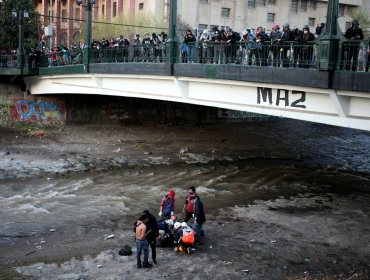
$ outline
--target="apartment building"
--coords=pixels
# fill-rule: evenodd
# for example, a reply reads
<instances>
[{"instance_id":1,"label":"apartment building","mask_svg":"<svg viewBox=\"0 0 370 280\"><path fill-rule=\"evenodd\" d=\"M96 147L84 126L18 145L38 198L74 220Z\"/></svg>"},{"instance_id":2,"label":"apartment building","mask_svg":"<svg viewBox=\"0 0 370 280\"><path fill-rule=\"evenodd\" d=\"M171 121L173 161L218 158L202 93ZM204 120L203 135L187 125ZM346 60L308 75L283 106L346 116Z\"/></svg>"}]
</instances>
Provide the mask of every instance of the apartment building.
<instances>
[{"instance_id":1,"label":"apartment building","mask_svg":"<svg viewBox=\"0 0 370 280\"><path fill-rule=\"evenodd\" d=\"M327 8L328 0L178 0L178 18L195 30L200 31L210 29L214 26L225 27L230 27L237 31L241 31L247 27L252 29L262 25L266 30L270 30L274 23L296 25L301 28L306 24L314 28L318 23L326 21ZM43 21L45 28L45 37L56 45L63 44L67 45L80 41L81 22L86 18L86 1L93 1L93 19L102 18L109 20L113 19L120 14L139 15L151 15L159 24L168 21L170 0L82 0L83 5L77 5L77 0L33 0L38 10L43 17ZM351 24L350 12L355 8L360 7L370 15L370 0L340 0L338 21L342 32Z\"/></svg>"},{"instance_id":2,"label":"apartment building","mask_svg":"<svg viewBox=\"0 0 370 280\"><path fill-rule=\"evenodd\" d=\"M191 1L193 5L188 5L189 1L183 0L179 0L179 16L186 21L195 29L202 30L206 28L210 30L213 26L230 27L238 31L240 31L247 27L252 29L262 25L267 30L271 30L274 23L296 25L301 28L305 25L314 27L321 22L326 22L328 0L225 0L207 0ZM352 20L349 15L353 8L360 7L366 8L370 16L370 7L369 0L340 0L339 11L339 24L342 31L346 29Z\"/></svg>"}]
</instances>

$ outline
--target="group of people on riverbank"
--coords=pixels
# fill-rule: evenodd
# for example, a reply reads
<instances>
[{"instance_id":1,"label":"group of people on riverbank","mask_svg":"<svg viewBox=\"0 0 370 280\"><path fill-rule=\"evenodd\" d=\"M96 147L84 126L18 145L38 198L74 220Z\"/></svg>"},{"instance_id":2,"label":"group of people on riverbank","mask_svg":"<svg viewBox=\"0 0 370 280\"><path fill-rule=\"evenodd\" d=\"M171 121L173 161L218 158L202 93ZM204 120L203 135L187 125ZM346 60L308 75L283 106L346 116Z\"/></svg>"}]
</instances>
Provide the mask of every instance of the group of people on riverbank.
<instances>
[{"instance_id":1,"label":"group of people on riverbank","mask_svg":"<svg viewBox=\"0 0 370 280\"><path fill-rule=\"evenodd\" d=\"M149 210L144 210L138 221L135 222L135 238L137 250L136 258L137 258L137 268L148 268L157 263L156 252L156 247L171 247L178 251L185 251L188 253L195 249L195 245L202 244L202 238L204 234L202 227L206 220L203 204L200 198L196 192L195 187L191 186L188 191L182 211L183 223L175 216L175 204L176 206L175 191L170 191L161 201L157 219ZM149 246L151 249L151 253L153 264L149 261ZM191 219L193 219L193 225L188 224ZM140 260L143 253L143 262Z\"/></svg>"}]
</instances>

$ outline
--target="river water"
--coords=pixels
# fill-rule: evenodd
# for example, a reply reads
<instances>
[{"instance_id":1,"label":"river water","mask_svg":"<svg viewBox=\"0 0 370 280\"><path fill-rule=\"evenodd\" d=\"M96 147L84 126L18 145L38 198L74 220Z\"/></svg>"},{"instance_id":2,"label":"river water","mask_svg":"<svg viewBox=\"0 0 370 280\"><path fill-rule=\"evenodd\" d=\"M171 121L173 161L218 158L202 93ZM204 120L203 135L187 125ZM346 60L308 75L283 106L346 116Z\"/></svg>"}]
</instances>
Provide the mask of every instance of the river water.
<instances>
[{"instance_id":1,"label":"river water","mask_svg":"<svg viewBox=\"0 0 370 280\"><path fill-rule=\"evenodd\" d=\"M268 123L242 133L240 124L231 125L241 134L230 140L230 131L221 131L215 126L208 128L213 132L217 130L217 139L223 139L215 146L211 135L206 134L202 140L196 138L198 134L192 129L177 128L194 140L191 149L188 143L180 143L175 147L168 143L170 136L162 144L159 140L168 130L146 135L151 141L143 142L143 135L134 147L144 149L142 163L133 157L126 157L127 161L113 161L97 154L92 157L92 147L96 147L96 142L81 141L81 152L66 153L67 146L76 144L76 139L54 139L44 142L37 159L37 152L31 156L18 151L34 147L36 143L24 141L18 150L11 143L3 144L1 168L3 175L1 183L0 236L5 240L46 234L52 229L64 230L94 224L101 228L119 226L114 222L125 216L129 219L136 217L146 208L157 214L161 198L171 189L175 191L177 199L176 213L180 214L188 186L195 186L204 203L206 212L215 216L222 209L237 207L246 209L261 202L284 201L284 212L291 214L312 210L319 205L330 207L334 197L349 200L346 202L357 204L359 214L370 216L370 148L370 136L368 132L288 121L284 126L295 133L287 134L277 129L276 123ZM288 204L290 200L319 196L323 201L299 209ZM97 163L108 166L99 170L85 167ZM51 157L57 141L60 149L54 154L65 153ZM113 153L119 153L121 148L115 146L110 149ZM266 135L267 140L262 141L255 135ZM77 172L73 172L81 162L85 165ZM90 157L85 156L75 159L85 151ZM77 136L75 130L68 135ZM270 206L271 211L276 210L276 206ZM130 131L131 138L136 134ZM32 164L37 161L37 168Z\"/></svg>"}]
</instances>

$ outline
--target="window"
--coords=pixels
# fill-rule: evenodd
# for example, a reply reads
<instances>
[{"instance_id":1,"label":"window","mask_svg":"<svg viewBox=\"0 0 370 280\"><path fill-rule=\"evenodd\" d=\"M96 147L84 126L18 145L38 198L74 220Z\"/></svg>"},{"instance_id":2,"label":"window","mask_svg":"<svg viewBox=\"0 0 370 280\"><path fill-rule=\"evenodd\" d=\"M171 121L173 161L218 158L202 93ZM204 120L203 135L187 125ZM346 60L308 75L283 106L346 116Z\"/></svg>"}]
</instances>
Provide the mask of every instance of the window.
<instances>
[{"instance_id":1,"label":"window","mask_svg":"<svg viewBox=\"0 0 370 280\"><path fill-rule=\"evenodd\" d=\"M268 13L267 16L267 21L270 22L275 22L275 13Z\"/></svg>"},{"instance_id":2,"label":"window","mask_svg":"<svg viewBox=\"0 0 370 280\"><path fill-rule=\"evenodd\" d=\"M339 16L342 16L343 18L345 9L344 5L339 5Z\"/></svg>"},{"instance_id":3,"label":"window","mask_svg":"<svg viewBox=\"0 0 370 280\"><path fill-rule=\"evenodd\" d=\"M301 12L306 12L307 10L307 0L301 0L301 10L300 8Z\"/></svg>"},{"instance_id":4,"label":"window","mask_svg":"<svg viewBox=\"0 0 370 280\"><path fill-rule=\"evenodd\" d=\"M268 4L271 5L275 5L276 3L276 1L274 0L268 0Z\"/></svg>"},{"instance_id":5,"label":"window","mask_svg":"<svg viewBox=\"0 0 370 280\"><path fill-rule=\"evenodd\" d=\"M67 9L62 9L62 22L67 22Z\"/></svg>"},{"instance_id":6,"label":"window","mask_svg":"<svg viewBox=\"0 0 370 280\"><path fill-rule=\"evenodd\" d=\"M292 0L291 5L291 12L296 13L298 12L298 0Z\"/></svg>"},{"instance_id":7,"label":"window","mask_svg":"<svg viewBox=\"0 0 370 280\"><path fill-rule=\"evenodd\" d=\"M214 26L216 28L218 28L218 25L210 25L210 29L213 30Z\"/></svg>"},{"instance_id":8,"label":"window","mask_svg":"<svg viewBox=\"0 0 370 280\"><path fill-rule=\"evenodd\" d=\"M206 30L208 26L207 24L199 24L198 26L198 30L201 32L203 32L203 30Z\"/></svg>"},{"instance_id":9,"label":"window","mask_svg":"<svg viewBox=\"0 0 370 280\"><path fill-rule=\"evenodd\" d=\"M200 0L200 4L201 3L207 4L208 2L208 0Z\"/></svg>"},{"instance_id":10,"label":"window","mask_svg":"<svg viewBox=\"0 0 370 280\"><path fill-rule=\"evenodd\" d=\"M76 8L75 11L75 16L73 16L77 19L80 19L80 8Z\"/></svg>"},{"instance_id":11,"label":"window","mask_svg":"<svg viewBox=\"0 0 370 280\"><path fill-rule=\"evenodd\" d=\"M114 1L113 6L112 16L115 17L117 16L117 2L115 2Z\"/></svg>"},{"instance_id":12,"label":"window","mask_svg":"<svg viewBox=\"0 0 370 280\"><path fill-rule=\"evenodd\" d=\"M230 16L230 8L222 8L221 15L222 17L226 17L229 18Z\"/></svg>"},{"instance_id":13,"label":"window","mask_svg":"<svg viewBox=\"0 0 370 280\"><path fill-rule=\"evenodd\" d=\"M104 17L105 13L105 6L103 3L102 8L102 17Z\"/></svg>"},{"instance_id":14,"label":"window","mask_svg":"<svg viewBox=\"0 0 370 280\"><path fill-rule=\"evenodd\" d=\"M253 8L255 8L255 0L248 0L248 7Z\"/></svg>"},{"instance_id":15,"label":"window","mask_svg":"<svg viewBox=\"0 0 370 280\"><path fill-rule=\"evenodd\" d=\"M258 6L265 6L265 0L258 0Z\"/></svg>"},{"instance_id":16,"label":"window","mask_svg":"<svg viewBox=\"0 0 370 280\"><path fill-rule=\"evenodd\" d=\"M310 7L312 10L316 10L316 0L310 0Z\"/></svg>"},{"instance_id":17,"label":"window","mask_svg":"<svg viewBox=\"0 0 370 280\"><path fill-rule=\"evenodd\" d=\"M316 19L314 18L309 18L308 21L308 25L311 26L315 26L315 23Z\"/></svg>"},{"instance_id":18,"label":"window","mask_svg":"<svg viewBox=\"0 0 370 280\"><path fill-rule=\"evenodd\" d=\"M144 3L139 3L139 10L143 10L144 8Z\"/></svg>"}]
</instances>

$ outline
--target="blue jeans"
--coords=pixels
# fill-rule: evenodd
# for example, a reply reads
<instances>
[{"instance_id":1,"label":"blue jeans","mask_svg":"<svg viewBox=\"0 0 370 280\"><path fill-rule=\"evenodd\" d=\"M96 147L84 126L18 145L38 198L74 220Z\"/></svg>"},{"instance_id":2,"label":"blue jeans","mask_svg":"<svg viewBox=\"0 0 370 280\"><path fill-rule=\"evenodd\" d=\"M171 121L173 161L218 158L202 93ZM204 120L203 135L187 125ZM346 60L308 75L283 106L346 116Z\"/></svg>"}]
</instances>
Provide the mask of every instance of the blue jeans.
<instances>
[{"instance_id":1,"label":"blue jeans","mask_svg":"<svg viewBox=\"0 0 370 280\"><path fill-rule=\"evenodd\" d=\"M200 237L200 235L202 227L202 224L200 224L195 221L194 220L193 229L196 233L196 240L200 240L201 235Z\"/></svg>"},{"instance_id":2,"label":"blue jeans","mask_svg":"<svg viewBox=\"0 0 370 280\"><path fill-rule=\"evenodd\" d=\"M148 244L147 240L137 240L136 238L137 256L137 265L140 266L141 266L141 255L143 250L144 252L144 259L143 264L148 263L149 248L149 244Z\"/></svg>"}]
</instances>

